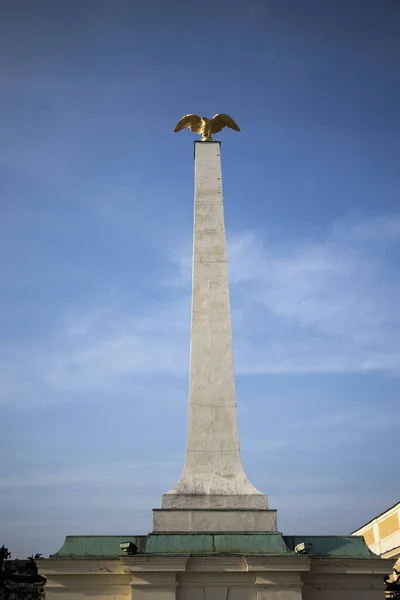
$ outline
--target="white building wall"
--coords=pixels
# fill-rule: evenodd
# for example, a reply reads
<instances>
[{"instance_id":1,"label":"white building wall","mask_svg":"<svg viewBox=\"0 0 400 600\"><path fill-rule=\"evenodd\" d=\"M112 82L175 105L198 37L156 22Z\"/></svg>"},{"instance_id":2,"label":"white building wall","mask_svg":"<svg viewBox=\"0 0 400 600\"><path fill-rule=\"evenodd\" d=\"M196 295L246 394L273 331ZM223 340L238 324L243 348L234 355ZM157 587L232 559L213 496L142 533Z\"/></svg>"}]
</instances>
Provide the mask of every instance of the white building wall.
<instances>
[{"instance_id":1,"label":"white building wall","mask_svg":"<svg viewBox=\"0 0 400 600\"><path fill-rule=\"evenodd\" d=\"M305 556L235 556L219 555L206 557L138 555L112 561L90 560L39 560L40 572L48 577L46 589L46 600L167 600L382 600L384 596L383 576L387 573L386 561L379 559L321 559Z\"/></svg>"},{"instance_id":2,"label":"white building wall","mask_svg":"<svg viewBox=\"0 0 400 600\"><path fill-rule=\"evenodd\" d=\"M367 544L372 552L384 558L400 557L400 502L389 509L353 533L353 535L363 535Z\"/></svg>"}]
</instances>

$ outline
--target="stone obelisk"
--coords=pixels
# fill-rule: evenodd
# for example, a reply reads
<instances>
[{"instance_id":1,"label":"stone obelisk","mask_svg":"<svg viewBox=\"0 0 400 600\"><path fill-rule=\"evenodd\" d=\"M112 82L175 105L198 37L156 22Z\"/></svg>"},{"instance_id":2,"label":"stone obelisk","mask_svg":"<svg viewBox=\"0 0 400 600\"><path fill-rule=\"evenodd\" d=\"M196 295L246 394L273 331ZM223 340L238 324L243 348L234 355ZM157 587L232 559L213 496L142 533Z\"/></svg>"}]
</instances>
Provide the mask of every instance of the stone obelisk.
<instances>
[{"instance_id":1,"label":"stone obelisk","mask_svg":"<svg viewBox=\"0 0 400 600\"><path fill-rule=\"evenodd\" d=\"M268 510L267 496L256 489L247 478L241 461L238 432L227 259L220 154L220 141L201 141L195 143L195 181L192 294L189 411L186 457L182 474L177 484L162 497L162 509L153 511L153 531L276 531L276 511Z\"/></svg>"}]
</instances>

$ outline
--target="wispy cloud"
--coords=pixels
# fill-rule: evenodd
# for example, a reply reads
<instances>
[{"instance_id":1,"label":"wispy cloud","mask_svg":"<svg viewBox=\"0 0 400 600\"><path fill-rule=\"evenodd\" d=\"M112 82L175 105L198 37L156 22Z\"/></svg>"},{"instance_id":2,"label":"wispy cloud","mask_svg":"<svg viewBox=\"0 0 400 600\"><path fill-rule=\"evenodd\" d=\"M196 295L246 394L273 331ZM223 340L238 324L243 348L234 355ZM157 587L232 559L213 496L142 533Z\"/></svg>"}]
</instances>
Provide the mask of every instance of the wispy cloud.
<instances>
[{"instance_id":1,"label":"wispy cloud","mask_svg":"<svg viewBox=\"0 0 400 600\"><path fill-rule=\"evenodd\" d=\"M365 220L352 218L335 223L320 241L299 239L283 243L269 240L254 232L245 232L233 237L229 244L230 276L232 295L236 364L239 373L335 373L373 371L396 373L400 370L400 348L397 340L400 327L400 272L395 262L396 248L400 241L400 214ZM188 258L183 256L178 263L182 273L188 270Z\"/></svg>"},{"instance_id":2,"label":"wispy cloud","mask_svg":"<svg viewBox=\"0 0 400 600\"><path fill-rule=\"evenodd\" d=\"M111 462L103 462L82 463L78 465L60 469L55 466L51 469L22 472L5 475L0 477L0 490L7 491L14 489L52 487L63 485L83 484L87 487L90 486L117 487L133 485L137 488L149 487L149 476L152 479L157 478L157 486L161 482L168 487L171 477L171 471L175 472L177 466L174 462L151 461Z\"/></svg>"},{"instance_id":3,"label":"wispy cloud","mask_svg":"<svg viewBox=\"0 0 400 600\"><path fill-rule=\"evenodd\" d=\"M336 373L377 371L393 374L400 373L400 350L398 342L400 319L400 272L390 255L400 241L400 214L367 220L353 219L334 224L322 240L299 239L286 242L266 239L256 232L244 232L234 235L229 241L230 274L236 366L238 374L267 373ZM138 386L142 379L156 375L167 378L186 377L188 372L191 250L173 252L170 259L173 286L165 295L166 281L161 281L154 300L146 306L146 297L135 313L114 303L98 307L94 304L90 310L61 315L52 333L35 342L35 348L3 347L3 396L6 402L10 394L35 386L54 391L132 390L132 376Z\"/></svg>"}]
</instances>

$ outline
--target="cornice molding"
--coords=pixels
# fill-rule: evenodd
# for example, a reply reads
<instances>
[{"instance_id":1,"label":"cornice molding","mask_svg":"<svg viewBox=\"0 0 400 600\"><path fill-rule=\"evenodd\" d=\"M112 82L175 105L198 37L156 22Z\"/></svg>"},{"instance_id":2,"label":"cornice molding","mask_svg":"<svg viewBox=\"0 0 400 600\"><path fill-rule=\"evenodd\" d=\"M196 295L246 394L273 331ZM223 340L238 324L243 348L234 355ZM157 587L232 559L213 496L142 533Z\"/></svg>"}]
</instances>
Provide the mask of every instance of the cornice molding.
<instances>
[{"instance_id":1,"label":"cornice molding","mask_svg":"<svg viewBox=\"0 0 400 600\"><path fill-rule=\"evenodd\" d=\"M40 573L48 577L55 575L119 575L124 574L123 565L119 559L40 559L36 561Z\"/></svg>"},{"instance_id":2,"label":"cornice molding","mask_svg":"<svg viewBox=\"0 0 400 600\"><path fill-rule=\"evenodd\" d=\"M370 558L366 559L332 558L313 558L311 564L311 574L316 573L330 573L334 574L339 573L345 574L364 575L371 574L384 575L391 571L395 562L394 560L377 558L377 559Z\"/></svg>"},{"instance_id":3,"label":"cornice molding","mask_svg":"<svg viewBox=\"0 0 400 600\"><path fill-rule=\"evenodd\" d=\"M186 570L186 565L189 559L189 555L134 555L121 558L124 572L162 572L168 571L181 572Z\"/></svg>"},{"instance_id":4,"label":"cornice molding","mask_svg":"<svg viewBox=\"0 0 400 600\"><path fill-rule=\"evenodd\" d=\"M289 556L243 556L248 566L248 571L276 571L305 572L310 571L311 558L308 556Z\"/></svg>"}]
</instances>

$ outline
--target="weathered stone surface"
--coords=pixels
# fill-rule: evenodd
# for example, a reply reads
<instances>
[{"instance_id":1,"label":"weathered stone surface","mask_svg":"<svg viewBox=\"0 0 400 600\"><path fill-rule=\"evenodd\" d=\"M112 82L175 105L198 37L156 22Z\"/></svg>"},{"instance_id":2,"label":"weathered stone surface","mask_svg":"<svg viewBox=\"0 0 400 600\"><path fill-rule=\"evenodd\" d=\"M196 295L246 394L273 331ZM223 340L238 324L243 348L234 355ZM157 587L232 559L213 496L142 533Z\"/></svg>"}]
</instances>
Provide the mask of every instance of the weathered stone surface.
<instances>
[{"instance_id":1,"label":"weathered stone surface","mask_svg":"<svg viewBox=\"0 0 400 600\"><path fill-rule=\"evenodd\" d=\"M54 559L40 561L40 572L47 577L46 600L81 600L85 597L95 600L127 600L131 598L135 600L224 600L268 600L272 599L293 600L380 600L384 597L383 578L391 569L394 561L377 559L321 558L310 556L284 555L259 556L243 553L232 555L218 553L213 555L139 554L112 560L76 560Z\"/></svg>"},{"instance_id":2,"label":"weathered stone surface","mask_svg":"<svg viewBox=\"0 0 400 600\"><path fill-rule=\"evenodd\" d=\"M163 509L184 508L199 508L264 509L268 507L267 496L258 491L249 481L244 471L240 455L235 388L227 259L222 190L222 181L219 142L197 142L195 146L195 191L194 214L193 277L191 331L189 413L186 457L182 475L175 487L163 495L162 505ZM210 523L204 523L205 530L210 531ZM166 524L169 518L166 514L162 518ZM270 523L269 512L264 518Z\"/></svg>"},{"instance_id":3,"label":"weathered stone surface","mask_svg":"<svg viewBox=\"0 0 400 600\"><path fill-rule=\"evenodd\" d=\"M165 494L163 497L163 508L187 509L196 505L197 509L211 509L226 508L227 503L233 509L267 509L267 499L265 495L251 494L247 495L243 494L238 495L198 494L194 495L184 494Z\"/></svg>"},{"instance_id":4,"label":"weathered stone surface","mask_svg":"<svg viewBox=\"0 0 400 600\"><path fill-rule=\"evenodd\" d=\"M247 509L241 510L226 509L220 510L206 509L191 509L187 510L181 509L169 509L153 510L153 532L225 532L229 531L242 532L275 532L277 529L277 518L276 511L272 510L251 510Z\"/></svg>"}]
</instances>

